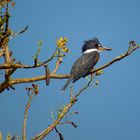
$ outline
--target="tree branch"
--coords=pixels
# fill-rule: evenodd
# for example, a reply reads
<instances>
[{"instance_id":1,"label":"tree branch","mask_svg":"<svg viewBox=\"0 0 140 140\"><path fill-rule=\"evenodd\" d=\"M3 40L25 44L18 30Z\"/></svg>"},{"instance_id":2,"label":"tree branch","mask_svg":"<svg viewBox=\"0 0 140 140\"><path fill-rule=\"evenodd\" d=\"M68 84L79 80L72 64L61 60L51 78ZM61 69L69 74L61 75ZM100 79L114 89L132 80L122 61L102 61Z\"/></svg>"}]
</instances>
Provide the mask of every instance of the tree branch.
<instances>
[{"instance_id":1,"label":"tree branch","mask_svg":"<svg viewBox=\"0 0 140 140\"><path fill-rule=\"evenodd\" d=\"M57 70L58 70L60 65L62 62L62 57L59 57L58 55L58 57L55 68L52 73L55 74L56 74Z\"/></svg>"},{"instance_id":2,"label":"tree branch","mask_svg":"<svg viewBox=\"0 0 140 140\"><path fill-rule=\"evenodd\" d=\"M10 79L9 81L5 81L1 84L0 85L0 93L1 93L8 87L12 85L24 83L30 83L43 80L46 80L46 75L41 75L43 76L39 76L30 78L24 78ZM55 79L62 79L69 78L69 74L64 75L60 74L50 74L50 78Z\"/></svg>"},{"instance_id":3,"label":"tree branch","mask_svg":"<svg viewBox=\"0 0 140 140\"><path fill-rule=\"evenodd\" d=\"M13 68L17 68L28 69L37 68L43 66L49 62L56 56L56 53L58 49L57 47L55 51L52 55L52 56L43 62L42 63L40 62L39 64L35 65L26 65L19 63L14 63L4 64L0 64L0 69L6 69Z\"/></svg>"},{"instance_id":4,"label":"tree branch","mask_svg":"<svg viewBox=\"0 0 140 140\"><path fill-rule=\"evenodd\" d=\"M64 140L63 135L59 132L57 128L55 126L55 130L58 135L60 140Z\"/></svg>"},{"instance_id":5,"label":"tree branch","mask_svg":"<svg viewBox=\"0 0 140 140\"><path fill-rule=\"evenodd\" d=\"M28 113L31 103L31 102L34 96L35 97L39 92L39 88L37 84L35 85L36 84L32 84L32 87L26 87L26 90L29 97L28 101L25 108L24 117L22 129L22 140L26 140L27 139L26 136L26 129L27 119Z\"/></svg>"},{"instance_id":6,"label":"tree branch","mask_svg":"<svg viewBox=\"0 0 140 140\"><path fill-rule=\"evenodd\" d=\"M40 133L33 138L31 139L34 140L41 140L53 130L60 122L69 110L72 106L76 103L77 99L73 99L73 101L70 101L70 103L64 107L63 111L59 114L57 118L50 126Z\"/></svg>"},{"instance_id":7,"label":"tree branch","mask_svg":"<svg viewBox=\"0 0 140 140\"><path fill-rule=\"evenodd\" d=\"M56 120L47 128L45 130L38 134L33 138L31 139L34 140L41 140L49 134L52 130L56 128L56 126L60 124L61 121L67 113L76 102L78 97L82 94L84 90L85 90L89 87L91 82L92 82L93 78L92 76L90 80L81 90L80 88L79 92L75 95L73 96L75 97L70 96L70 100L69 104L68 104L64 107L62 111L58 116ZM127 52L117 57L111 61L102 66L98 68L91 72L94 73L100 70L108 67L114 63L124 58L129 55L137 49L140 48L140 46L136 45L133 45Z\"/></svg>"},{"instance_id":8,"label":"tree branch","mask_svg":"<svg viewBox=\"0 0 140 140\"><path fill-rule=\"evenodd\" d=\"M20 78L14 79L10 82L12 85L16 84L27 83L36 82L37 81L46 80L46 75L41 75L43 76L39 76L30 78ZM62 74L50 74L50 78L55 79L64 79L69 78L69 74L64 74L66 75Z\"/></svg>"},{"instance_id":9,"label":"tree branch","mask_svg":"<svg viewBox=\"0 0 140 140\"><path fill-rule=\"evenodd\" d=\"M56 128L57 125L62 124L60 123L61 121L67 113L76 102L77 101L77 97L81 95L82 92L88 88L93 79L92 76L91 78L87 85L86 85L80 90L79 91L75 96L70 98L70 101L68 105L67 103L66 107L65 105L62 111L58 116L57 118L50 126L40 133L33 138L31 139L34 140L41 140L49 134L52 130Z\"/></svg>"},{"instance_id":10,"label":"tree branch","mask_svg":"<svg viewBox=\"0 0 140 140\"><path fill-rule=\"evenodd\" d=\"M6 89L4 88L6 88L10 85L20 84L23 83L28 83L38 81L45 80L46 76L45 75L41 75L43 76L39 76L30 78L21 78L13 79L7 82L3 82L0 86L0 93ZM126 52L119 56L107 63L98 68L94 69L91 73L94 73L98 71L106 68L110 66L114 63L121 60L122 59L128 56L133 52L139 48L140 48L140 46L135 44L133 44ZM66 75L62 74L55 74L51 73L50 76L50 78L55 79L64 79L69 78L69 74L64 74ZM19 66L19 65L21 66L20 64L16 64Z\"/></svg>"},{"instance_id":11,"label":"tree branch","mask_svg":"<svg viewBox=\"0 0 140 140\"><path fill-rule=\"evenodd\" d=\"M140 48L140 45L136 45L135 43L135 45L129 48L128 51L127 51L121 55L117 57L109 62L98 68L94 69L91 73L94 73L98 71L106 68L110 66L114 63L128 56L133 52L139 48Z\"/></svg>"},{"instance_id":12,"label":"tree branch","mask_svg":"<svg viewBox=\"0 0 140 140\"><path fill-rule=\"evenodd\" d=\"M25 111L24 114L24 119L22 129L22 140L26 140L26 127L27 121L28 111L30 107L31 99L32 101L32 96L29 96L29 99L26 105Z\"/></svg>"}]
</instances>

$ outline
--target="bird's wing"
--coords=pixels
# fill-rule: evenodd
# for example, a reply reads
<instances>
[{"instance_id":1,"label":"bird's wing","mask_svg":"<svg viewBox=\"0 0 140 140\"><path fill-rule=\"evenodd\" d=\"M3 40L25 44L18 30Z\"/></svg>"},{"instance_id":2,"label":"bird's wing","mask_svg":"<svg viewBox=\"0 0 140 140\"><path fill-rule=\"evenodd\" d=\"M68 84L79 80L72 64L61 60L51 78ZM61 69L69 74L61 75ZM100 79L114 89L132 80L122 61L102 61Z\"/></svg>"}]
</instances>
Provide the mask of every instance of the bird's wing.
<instances>
[{"instance_id":1,"label":"bird's wing","mask_svg":"<svg viewBox=\"0 0 140 140\"><path fill-rule=\"evenodd\" d=\"M78 59L76 61L73 65L72 67L71 74L73 79L73 83L74 82L81 78L82 77L84 77L88 75L93 67L94 67L97 62L99 58L99 53L97 52L93 52L95 53L91 52L93 53L84 54Z\"/></svg>"}]
</instances>

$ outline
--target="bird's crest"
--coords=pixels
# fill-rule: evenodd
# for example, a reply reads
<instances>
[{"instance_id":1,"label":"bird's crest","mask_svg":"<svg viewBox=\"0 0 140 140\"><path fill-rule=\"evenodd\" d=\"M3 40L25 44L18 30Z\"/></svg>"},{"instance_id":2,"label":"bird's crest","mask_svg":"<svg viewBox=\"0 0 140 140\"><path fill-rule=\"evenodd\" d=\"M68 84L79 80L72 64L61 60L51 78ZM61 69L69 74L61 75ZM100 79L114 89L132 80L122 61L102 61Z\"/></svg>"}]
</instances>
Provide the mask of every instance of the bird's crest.
<instances>
[{"instance_id":1,"label":"bird's crest","mask_svg":"<svg viewBox=\"0 0 140 140\"><path fill-rule=\"evenodd\" d=\"M97 39L99 38L93 37L92 39L85 41L84 40L84 44L82 48L82 53L83 53L88 49L90 49L97 44L100 44L99 40Z\"/></svg>"}]
</instances>

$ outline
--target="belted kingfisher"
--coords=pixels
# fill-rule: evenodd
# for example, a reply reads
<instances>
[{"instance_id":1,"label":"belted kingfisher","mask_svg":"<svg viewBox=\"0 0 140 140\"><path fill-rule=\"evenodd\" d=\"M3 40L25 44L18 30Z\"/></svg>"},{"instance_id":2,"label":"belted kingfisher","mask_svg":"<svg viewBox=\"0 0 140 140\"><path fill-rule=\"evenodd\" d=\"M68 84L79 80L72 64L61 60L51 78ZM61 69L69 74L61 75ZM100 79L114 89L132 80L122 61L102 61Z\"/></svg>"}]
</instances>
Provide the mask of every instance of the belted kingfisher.
<instances>
[{"instance_id":1,"label":"belted kingfisher","mask_svg":"<svg viewBox=\"0 0 140 140\"><path fill-rule=\"evenodd\" d=\"M62 91L65 91L67 87L70 83L71 82L73 83L80 79L81 77L85 77L91 73L91 71L98 61L100 56L99 52L101 52L105 50L109 50L107 51L113 50L110 48L106 48L101 45L98 39L99 38L94 37L94 38L90 40L84 41L84 44L82 48L82 56L75 61L71 69L70 76L66 83L62 89Z\"/></svg>"}]
</instances>

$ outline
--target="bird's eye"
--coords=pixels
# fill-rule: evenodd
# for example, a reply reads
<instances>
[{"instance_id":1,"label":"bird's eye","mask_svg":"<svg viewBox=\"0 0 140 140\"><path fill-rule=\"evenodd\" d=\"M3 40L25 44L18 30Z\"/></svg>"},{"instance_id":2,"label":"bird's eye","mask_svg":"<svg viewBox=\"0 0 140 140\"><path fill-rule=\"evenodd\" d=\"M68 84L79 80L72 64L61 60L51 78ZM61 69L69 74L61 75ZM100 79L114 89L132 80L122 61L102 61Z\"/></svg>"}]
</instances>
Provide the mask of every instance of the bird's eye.
<instances>
[{"instance_id":1,"label":"bird's eye","mask_svg":"<svg viewBox=\"0 0 140 140\"><path fill-rule=\"evenodd\" d=\"M99 45L98 43L98 47L101 47L100 43Z\"/></svg>"},{"instance_id":2,"label":"bird's eye","mask_svg":"<svg viewBox=\"0 0 140 140\"><path fill-rule=\"evenodd\" d=\"M98 47L98 44L93 44L97 47Z\"/></svg>"}]
</instances>

